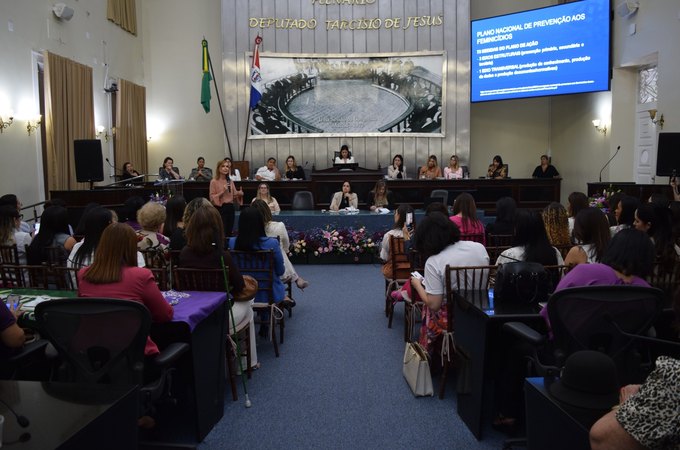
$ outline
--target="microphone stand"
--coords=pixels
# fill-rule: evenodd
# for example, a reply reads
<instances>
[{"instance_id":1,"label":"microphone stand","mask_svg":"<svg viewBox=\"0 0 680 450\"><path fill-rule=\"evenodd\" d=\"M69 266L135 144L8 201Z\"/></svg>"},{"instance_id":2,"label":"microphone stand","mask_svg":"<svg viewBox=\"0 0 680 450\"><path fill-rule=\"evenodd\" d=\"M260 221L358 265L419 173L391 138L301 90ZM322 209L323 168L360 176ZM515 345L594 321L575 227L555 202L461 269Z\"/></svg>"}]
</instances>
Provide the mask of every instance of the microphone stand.
<instances>
[{"instance_id":1,"label":"microphone stand","mask_svg":"<svg viewBox=\"0 0 680 450\"><path fill-rule=\"evenodd\" d=\"M616 152L614 154L606 163L602 168L600 171L599 176L599 182L602 182L602 173L603 171L617 155L621 147L620 144L617 148Z\"/></svg>"}]
</instances>

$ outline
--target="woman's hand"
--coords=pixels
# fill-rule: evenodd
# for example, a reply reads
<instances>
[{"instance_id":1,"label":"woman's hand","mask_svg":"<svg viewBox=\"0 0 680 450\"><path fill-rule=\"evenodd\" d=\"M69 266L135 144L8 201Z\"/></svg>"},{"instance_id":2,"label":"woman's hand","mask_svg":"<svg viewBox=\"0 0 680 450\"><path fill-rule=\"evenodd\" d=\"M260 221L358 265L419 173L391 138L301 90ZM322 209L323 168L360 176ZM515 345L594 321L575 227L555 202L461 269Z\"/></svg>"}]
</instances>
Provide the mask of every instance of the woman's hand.
<instances>
[{"instance_id":1,"label":"woman's hand","mask_svg":"<svg viewBox=\"0 0 680 450\"><path fill-rule=\"evenodd\" d=\"M630 384L632 385L627 385L621 388L620 390L619 403L621 404L627 400L629 398L634 395L638 393L641 386L640 384Z\"/></svg>"}]
</instances>

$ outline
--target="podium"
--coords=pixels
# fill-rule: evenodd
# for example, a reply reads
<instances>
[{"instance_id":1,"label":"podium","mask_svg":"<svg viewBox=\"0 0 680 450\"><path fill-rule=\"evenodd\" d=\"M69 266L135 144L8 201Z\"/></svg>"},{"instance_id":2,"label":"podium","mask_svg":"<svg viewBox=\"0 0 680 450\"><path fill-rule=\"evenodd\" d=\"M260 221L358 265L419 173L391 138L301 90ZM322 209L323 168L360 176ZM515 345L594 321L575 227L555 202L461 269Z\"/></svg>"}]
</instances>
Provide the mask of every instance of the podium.
<instances>
[{"instance_id":1,"label":"podium","mask_svg":"<svg viewBox=\"0 0 680 450\"><path fill-rule=\"evenodd\" d=\"M165 205L165 204L170 198L178 196L183 196L183 188L185 181L184 179L162 179L158 180L154 183L154 187L159 187L161 192L157 192L151 196L153 201L159 202Z\"/></svg>"}]
</instances>

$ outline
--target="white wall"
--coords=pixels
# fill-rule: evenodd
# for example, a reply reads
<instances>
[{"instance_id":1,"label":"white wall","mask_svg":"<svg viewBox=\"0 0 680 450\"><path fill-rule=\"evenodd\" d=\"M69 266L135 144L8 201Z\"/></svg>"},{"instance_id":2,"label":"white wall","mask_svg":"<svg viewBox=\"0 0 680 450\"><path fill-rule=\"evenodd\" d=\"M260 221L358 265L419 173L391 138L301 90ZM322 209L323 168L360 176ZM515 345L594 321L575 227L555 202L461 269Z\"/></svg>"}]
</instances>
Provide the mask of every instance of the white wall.
<instances>
[{"instance_id":1,"label":"white wall","mask_svg":"<svg viewBox=\"0 0 680 450\"><path fill-rule=\"evenodd\" d=\"M0 112L5 102L15 113L15 122L0 135L0 193L16 193L25 205L45 200L43 179L40 133L28 137L25 120L19 120L23 109L35 114L39 111L37 93L37 72L31 52L46 50L93 67L95 124L108 125L109 115L108 100L102 89L105 70L103 64L105 56L110 66L109 76L122 77L139 84L144 84L141 39L122 30L106 19L106 1L67 2L76 13L69 22L59 22L52 13L52 3L40 0L0 1L0 103ZM105 169L105 182L110 172ZM109 156L105 144L104 155Z\"/></svg>"}]
</instances>

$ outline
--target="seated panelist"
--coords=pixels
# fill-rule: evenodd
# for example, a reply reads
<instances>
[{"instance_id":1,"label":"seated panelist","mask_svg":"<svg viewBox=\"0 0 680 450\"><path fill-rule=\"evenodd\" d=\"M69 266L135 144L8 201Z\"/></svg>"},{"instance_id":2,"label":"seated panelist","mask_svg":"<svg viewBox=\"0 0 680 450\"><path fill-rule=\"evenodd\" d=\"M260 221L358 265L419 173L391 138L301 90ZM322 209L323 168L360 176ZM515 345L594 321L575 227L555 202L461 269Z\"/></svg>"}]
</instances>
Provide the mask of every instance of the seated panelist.
<instances>
[{"instance_id":1,"label":"seated panelist","mask_svg":"<svg viewBox=\"0 0 680 450\"><path fill-rule=\"evenodd\" d=\"M174 166L174 162L172 158L168 156L163 160L163 166L159 170L159 180L177 180L181 179L180 172L178 168Z\"/></svg>"},{"instance_id":2,"label":"seated panelist","mask_svg":"<svg viewBox=\"0 0 680 450\"><path fill-rule=\"evenodd\" d=\"M549 157L546 155L541 155L540 160L540 165L536 167L532 174L532 178L559 178L560 175L556 168L552 165L550 163Z\"/></svg>"},{"instance_id":3,"label":"seated panelist","mask_svg":"<svg viewBox=\"0 0 680 450\"><path fill-rule=\"evenodd\" d=\"M134 168L132 163L130 162L125 162L123 165L122 175L121 176L121 180L125 180L136 177L140 176L140 175Z\"/></svg>"},{"instance_id":4,"label":"seated panelist","mask_svg":"<svg viewBox=\"0 0 680 450\"><path fill-rule=\"evenodd\" d=\"M202 156L197 159L197 167L192 169L190 176L190 179L197 181L205 182L209 182L213 177L212 170L209 168L205 167L205 160Z\"/></svg>"},{"instance_id":5,"label":"seated panelist","mask_svg":"<svg viewBox=\"0 0 680 450\"><path fill-rule=\"evenodd\" d=\"M334 164L354 164L355 160L351 154L349 150L348 145L344 144L341 147L340 151L340 155L334 159Z\"/></svg>"},{"instance_id":6,"label":"seated panelist","mask_svg":"<svg viewBox=\"0 0 680 450\"><path fill-rule=\"evenodd\" d=\"M403 164L403 159L402 155L398 154L393 157L392 165L388 166L387 175L389 179L406 179L407 177L405 168Z\"/></svg>"},{"instance_id":7,"label":"seated panelist","mask_svg":"<svg viewBox=\"0 0 680 450\"><path fill-rule=\"evenodd\" d=\"M427 164L420 169L419 174L419 179L427 179L431 180L442 177L442 173L441 169L438 165L437 159L436 155L430 155L428 159Z\"/></svg>"},{"instance_id":8,"label":"seated panelist","mask_svg":"<svg viewBox=\"0 0 680 450\"><path fill-rule=\"evenodd\" d=\"M488 166L487 178L496 179L502 179L507 177L507 166L503 162L501 155L495 155L492 161L492 164Z\"/></svg>"},{"instance_id":9,"label":"seated panelist","mask_svg":"<svg viewBox=\"0 0 680 450\"><path fill-rule=\"evenodd\" d=\"M356 193L351 192L351 186L349 181L344 181L342 187L342 191L336 192L333 196L330 206L330 210L334 211L338 211L347 207L358 208L358 199Z\"/></svg>"},{"instance_id":10,"label":"seated panelist","mask_svg":"<svg viewBox=\"0 0 680 450\"><path fill-rule=\"evenodd\" d=\"M267 164L257 170L255 178L259 181L281 181L281 175L278 168L276 166L276 158L271 157L267 160Z\"/></svg>"},{"instance_id":11,"label":"seated panelist","mask_svg":"<svg viewBox=\"0 0 680 450\"><path fill-rule=\"evenodd\" d=\"M294 155L289 155L286 160L285 170L283 179L288 180L305 180L305 175L303 167L297 165Z\"/></svg>"}]
</instances>

